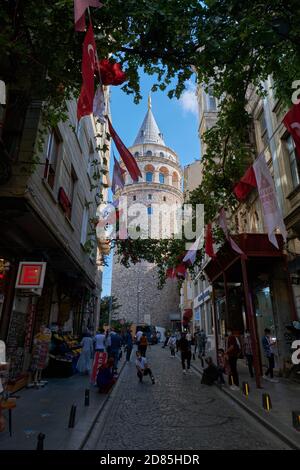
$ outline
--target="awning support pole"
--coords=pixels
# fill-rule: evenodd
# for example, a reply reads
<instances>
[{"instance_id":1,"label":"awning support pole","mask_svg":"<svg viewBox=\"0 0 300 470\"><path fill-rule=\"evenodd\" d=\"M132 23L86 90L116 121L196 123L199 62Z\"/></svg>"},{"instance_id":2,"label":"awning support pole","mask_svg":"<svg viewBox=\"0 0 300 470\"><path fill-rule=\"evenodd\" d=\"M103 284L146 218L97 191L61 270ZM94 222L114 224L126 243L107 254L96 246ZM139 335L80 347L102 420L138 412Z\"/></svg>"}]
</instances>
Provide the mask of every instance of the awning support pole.
<instances>
[{"instance_id":1,"label":"awning support pole","mask_svg":"<svg viewBox=\"0 0 300 470\"><path fill-rule=\"evenodd\" d=\"M261 379L260 368L259 355L258 340L257 336L255 319L253 309L250 289L249 288L247 269L246 260L243 258L241 258L241 262L243 282L245 299L246 307L246 313L248 317L249 326L251 337L251 341L253 353L254 366L255 370L256 386L257 388L261 388Z\"/></svg>"}]
</instances>

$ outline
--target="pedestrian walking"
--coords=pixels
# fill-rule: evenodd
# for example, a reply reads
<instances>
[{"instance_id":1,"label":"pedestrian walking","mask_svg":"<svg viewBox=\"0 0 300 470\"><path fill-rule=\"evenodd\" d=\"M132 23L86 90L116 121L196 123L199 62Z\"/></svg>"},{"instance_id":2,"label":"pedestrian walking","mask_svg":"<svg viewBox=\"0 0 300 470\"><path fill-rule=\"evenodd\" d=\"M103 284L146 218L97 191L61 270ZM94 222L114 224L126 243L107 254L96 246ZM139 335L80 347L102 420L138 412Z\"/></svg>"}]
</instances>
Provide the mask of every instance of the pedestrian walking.
<instances>
[{"instance_id":1,"label":"pedestrian walking","mask_svg":"<svg viewBox=\"0 0 300 470\"><path fill-rule=\"evenodd\" d=\"M104 352L105 350L106 334L105 336L104 330L102 327L97 333L94 338L95 350L97 352Z\"/></svg>"},{"instance_id":2,"label":"pedestrian walking","mask_svg":"<svg viewBox=\"0 0 300 470\"><path fill-rule=\"evenodd\" d=\"M171 335L169 331L168 330L165 334L165 338L164 345L161 347L164 348L167 346L169 339Z\"/></svg>"},{"instance_id":3,"label":"pedestrian walking","mask_svg":"<svg viewBox=\"0 0 300 470\"><path fill-rule=\"evenodd\" d=\"M176 352L178 352L179 348L179 342L181 338L181 332L178 330L176 330Z\"/></svg>"},{"instance_id":4,"label":"pedestrian walking","mask_svg":"<svg viewBox=\"0 0 300 470\"><path fill-rule=\"evenodd\" d=\"M265 373L264 379L268 380L272 382L278 382L278 380L274 379L274 372L273 372L275 365L275 360L273 347L276 343L276 341L272 341L271 336L271 331L268 327L264 331L265 334L262 339L262 344L264 352L264 354L268 362L268 367ZM268 377L270 374L270 378Z\"/></svg>"},{"instance_id":5,"label":"pedestrian walking","mask_svg":"<svg viewBox=\"0 0 300 470\"><path fill-rule=\"evenodd\" d=\"M181 360L183 373L186 373L186 362L187 364L187 368L188 372L190 370L191 354L191 346L189 342L186 337L186 333L181 333L181 338L179 342L178 347L181 352Z\"/></svg>"},{"instance_id":6,"label":"pedestrian walking","mask_svg":"<svg viewBox=\"0 0 300 470\"><path fill-rule=\"evenodd\" d=\"M170 347L171 357L175 358L176 342L176 336L174 332L169 339L168 344L169 349Z\"/></svg>"},{"instance_id":7,"label":"pedestrian walking","mask_svg":"<svg viewBox=\"0 0 300 470\"><path fill-rule=\"evenodd\" d=\"M207 338L206 334L202 328L201 330L197 336L198 346L198 358L204 357L206 348Z\"/></svg>"},{"instance_id":8,"label":"pedestrian walking","mask_svg":"<svg viewBox=\"0 0 300 470\"><path fill-rule=\"evenodd\" d=\"M246 329L243 338L243 351L246 358L246 360L250 376L253 378L254 377L253 366L253 355L251 339L250 333L248 329Z\"/></svg>"},{"instance_id":9,"label":"pedestrian walking","mask_svg":"<svg viewBox=\"0 0 300 470\"><path fill-rule=\"evenodd\" d=\"M113 329L110 336L111 341L111 345L110 356L114 358L114 370L117 371L119 358L120 356L120 351L122 343L122 340L120 335Z\"/></svg>"},{"instance_id":10,"label":"pedestrian walking","mask_svg":"<svg viewBox=\"0 0 300 470\"><path fill-rule=\"evenodd\" d=\"M230 329L228 332L227 347L225 354L227 356L230 368L229 383L231 390L235 390L239 389L239 377L237 369L237 361L239 357L241 350L239 342Z\"/></svg>"},{"instance_id":11,"label":"pedestrian walking","mask_svg":"<svg viewBox=\"0 0 300 470\"><path fill-rule=\"evenodd\" d=\"M136 351L136 363L137 375L141 384L143 381L143 377L147 375L149 375L153 384L155 384L155 380L152 371L149 366L149 363L147 359L141 355L140 351Z\"/></svg>"},{"instance_id":12,"label":"pedestrian walking","mask_svg":"<svg viewBox=\"0 0 300 470\"><path fill-rule=\"evenodd\" d=\"M112 329L108 329L105 334L105 345L108 356L109 358L111 355L111 339Z\"/></svg>"},{"instance_id":13,"label":"pedestrian walking","mask_svg":"<svg viewBox=\"0 0 300 470\"><path fill-rule=\"evenodd\" d=\"M133 347L133 343L132 334L130 328L128 328L126 333L125 336L124 341L126 353L126 361L129 362L130 360L131 354Z\"/></svg>"},{"instance_id":14,"label":"pedestrian walking","mask_svg":"<svg viewBox=\"0 0 300 470\"><path fill-rule=\"evenodd\" d=\"M139 329L136 333L136 338L135 336L136 340L137 350L139 350L140 342L141 337L143 336L143 332L140 330Z\"/></svg>"},{"instance_id":15,"label":"pedestrian walking","mask_svg":"<svg viewBox=\"0 0 300 470\"><path fill-rule=\"evenodd\" d=\"M220 348L217 352L217 359L218 377L218 383L221 384L225 384L225 380L224 379L223 374L226 373L226 361L224 349Z\"/></svg>"},{"instance_id":16,"label":"pedestrian walking","mask_svg":"<svg viewBox=\"0 0 300 470\"><path fill-rule=\"evenodd\" d=\"M80 356L77 363L77 369L80 373L85 374L89 374L91 370L92 366L94 351L94 343L93 339L90 334L85 334L80 343L82 348Z\"/></svg>"},{"instance_id":17,"label":"pedestrian walking","mask_svg":"<svg viewBox=\"0 0 300 470\"><path fill-rule=\"evenodd\" d=\"M148 344L148 341L146 333L143 333L143 334L140 339L139 350L140 351L142 356L145 357L146 355L147 348Z\"/></svg>"}]
</instances>

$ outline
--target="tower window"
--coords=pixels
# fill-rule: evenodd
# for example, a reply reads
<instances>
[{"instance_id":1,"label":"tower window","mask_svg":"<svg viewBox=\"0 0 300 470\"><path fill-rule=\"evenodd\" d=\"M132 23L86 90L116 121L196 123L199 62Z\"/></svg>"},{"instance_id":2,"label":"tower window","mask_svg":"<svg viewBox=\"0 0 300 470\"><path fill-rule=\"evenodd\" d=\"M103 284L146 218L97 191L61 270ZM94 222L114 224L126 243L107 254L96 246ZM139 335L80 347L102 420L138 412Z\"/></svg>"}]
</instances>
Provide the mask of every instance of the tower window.
<instances>
[{"instance_id":1,"label":"tower window","mask_svg":"<svg viewBox=\"0 0 300 470\"><path fill-rule=\"evenodd\" d=\"M146 156L152 156L152 151L148 150L146 153Z\"/></svg>"},{"instance_id":2,"label":"tower window","mask_svg":"<svg viewBox=\"0 0 300 470\"><path fill-rule=\"evenodd\" d=\"M165 182L165 175L163 173L159 173L159 182L162 184L166 183Z\"/></svg>"},{"instance_id":3,"label":"tower window","mask_svg":"<svg viewBox=\"0 0 300 470\"><path fill-rule=\"evenodd\" d=\"M151 200L152 198L152 194L148 194L148 199Z\"/></svg>"},{"instance_id":4,"label":"tower window","mask_svg":"<svg viewBox=\"0 0 300 470\"><path fill-rule=\"evenodd\" d=\"M153 173L151 172L146 172L146 182L152 182L153 180Z\"/></svg>"},{"instance_id":5,"label":"tower window","mask_svg":"<svg viewBox=\"0 0 300 470\"><path fill-rule=\"evenodd\" d=\"M136 201L136 196L134 194L133 199L133 201Z\"/></svg>"},{"instance_id":6,"label":"tower window","mask_svg":"<svg viewBox=\"0 0 300 470\"><path fill-rule=\"evenodd\" d=\"M164 153L162 152L160 152L160 157L164 158Z\"/></svg>"},{"instance_id":7,"label":"tower window","mask_svg":"<svg viewBox=\"0 0 300 470\"><path fill-rule=\"evenodd\" d=\"M135 152L134 156L137 157L139 157L139 152Z\"/></svg>"},{"instance_id":8,"label":"tower window","mask_svg":"<svg viewBox=\"0 0 300 470\"><path fill-rule=\"evenodd\" d=\"M164 202L166 202L166 196L164 196L163 199Z\"/></svg>"}]
</instances>

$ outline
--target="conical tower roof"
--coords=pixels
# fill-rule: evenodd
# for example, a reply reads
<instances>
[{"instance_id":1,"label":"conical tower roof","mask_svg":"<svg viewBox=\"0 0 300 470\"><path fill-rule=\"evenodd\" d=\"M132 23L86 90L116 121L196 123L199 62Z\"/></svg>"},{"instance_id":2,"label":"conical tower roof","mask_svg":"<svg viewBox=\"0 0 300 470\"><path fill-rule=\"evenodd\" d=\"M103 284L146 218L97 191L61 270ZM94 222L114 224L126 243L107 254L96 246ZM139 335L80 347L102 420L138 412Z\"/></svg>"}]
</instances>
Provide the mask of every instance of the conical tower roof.
<instances>
[{"instance_id":1,"label":"conical tower roof","mask_svg":"<svg viewBox=\"0 0 300 470\"><path fill-rule=\"evenodd\" d=\"M157 144L165 146L164 139L163 141L163 136L157 124L151 109L151 98L149 94L148 103L148 110L133 145L146 144Z\"/></svg>"}]
</instances>

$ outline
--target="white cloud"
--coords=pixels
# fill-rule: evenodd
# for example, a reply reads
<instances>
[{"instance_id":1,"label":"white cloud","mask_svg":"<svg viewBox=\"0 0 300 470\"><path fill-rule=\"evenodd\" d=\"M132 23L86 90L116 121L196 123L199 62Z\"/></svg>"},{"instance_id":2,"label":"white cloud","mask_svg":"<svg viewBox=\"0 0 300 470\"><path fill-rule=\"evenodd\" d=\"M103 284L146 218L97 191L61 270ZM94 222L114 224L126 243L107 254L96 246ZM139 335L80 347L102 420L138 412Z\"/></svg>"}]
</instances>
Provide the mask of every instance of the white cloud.
<instances>
[{"instance_id":1,"label":"white cloud","mask_svg":"<svg viewBox=\"0 0 300 470\"><path fill-rule=\"evenodd\" d=\"M185 114L190 112L198 117L198 105L196 93L196 85L189 81L187 85L187 88L183 93L179 100L179 103Z\"/></svg>"}]
</instances>

